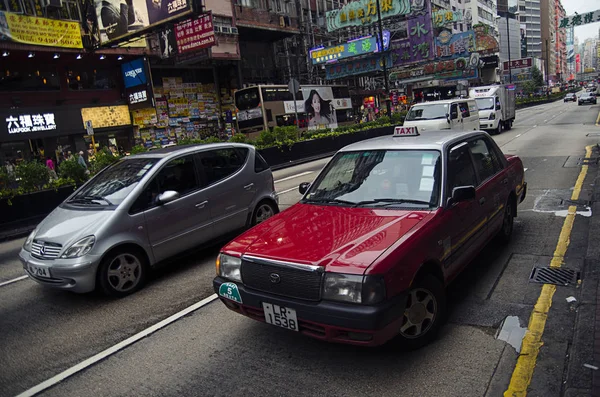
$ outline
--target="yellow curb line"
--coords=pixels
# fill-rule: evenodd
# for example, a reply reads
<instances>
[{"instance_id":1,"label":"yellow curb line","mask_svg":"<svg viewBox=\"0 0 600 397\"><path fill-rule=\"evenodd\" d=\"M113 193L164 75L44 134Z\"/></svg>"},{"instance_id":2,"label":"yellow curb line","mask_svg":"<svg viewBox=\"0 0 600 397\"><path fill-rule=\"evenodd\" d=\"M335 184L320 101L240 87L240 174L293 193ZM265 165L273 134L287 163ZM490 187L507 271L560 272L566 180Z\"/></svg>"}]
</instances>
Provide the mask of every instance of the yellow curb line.
<instances>
[{"instance_id":1,"label":"yellow curb line","mask_svg":"<svg viewBox=\"0 0 600 397\"><path fill-rule=\"evenodd\" d=\"M599 112L596 122L596 126L600 126L600 112Z\"/></svg>"},{"instance_id":2,"label":"yellow curb line","mask_svg":"<svg viewBox=\"0 0 600 397\"><path fill-rule=\"evenodd\" d=\"M544 284L530 317L526 333L523 339L520 353L508 387L504 394L505 397L525 397L535 369L538 354L543 343L542 338L556 286L549 284ZM559 237L550 266L559 267L563 264L565 255L570 242L570 236L573 228L577 206L570 206ZM577 201L579 198L584 181L588 171L588 165L583 165L570 200ZM586 158L590 158L592 153L592 146L586 146Z\"/></svg>"}]
</instances>

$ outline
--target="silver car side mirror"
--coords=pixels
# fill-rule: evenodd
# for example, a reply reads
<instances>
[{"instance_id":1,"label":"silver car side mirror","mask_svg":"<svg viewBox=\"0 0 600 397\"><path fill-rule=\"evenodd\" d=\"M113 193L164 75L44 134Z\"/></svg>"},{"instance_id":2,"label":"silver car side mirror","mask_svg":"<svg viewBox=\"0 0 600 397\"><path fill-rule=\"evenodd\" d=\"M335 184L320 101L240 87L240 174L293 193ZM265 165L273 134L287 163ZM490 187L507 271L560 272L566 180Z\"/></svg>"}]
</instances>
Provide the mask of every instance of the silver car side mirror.
<instances>
[{"instance_id":1,"label":"silver car side mirror","mask_svg":"<svg viewBox=\"0 0 600 397\"><path fill-rule=\"evenodd\" d=\"M160 205L168 203L175 200L180 197L179 193L177 191L169 190L160 194L157 199L157 203Z\"/></svg>"}]
</instances>

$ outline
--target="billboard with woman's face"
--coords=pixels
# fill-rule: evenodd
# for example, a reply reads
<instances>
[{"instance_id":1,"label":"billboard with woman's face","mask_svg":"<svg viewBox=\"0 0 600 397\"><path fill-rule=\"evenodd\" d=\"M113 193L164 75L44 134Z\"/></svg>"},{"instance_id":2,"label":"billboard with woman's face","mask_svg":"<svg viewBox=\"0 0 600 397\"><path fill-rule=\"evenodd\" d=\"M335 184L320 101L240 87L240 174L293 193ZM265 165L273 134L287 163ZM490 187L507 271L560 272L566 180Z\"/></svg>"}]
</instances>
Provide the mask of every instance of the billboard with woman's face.
<instances>
[{"instance_id":1,"label":"billboard with woman's face","mask_svg":"<svg viewBox=\"0 0 600 397\"><path fill-rule=\"evenodd\" d=\"M305 105L305 111L308 117L308 129L310 130L328 128L332 129L338 127L335 109L332 102L334 98L331 87L309 86L305 86L301 88Z\"/></svg>"}]
</instances>

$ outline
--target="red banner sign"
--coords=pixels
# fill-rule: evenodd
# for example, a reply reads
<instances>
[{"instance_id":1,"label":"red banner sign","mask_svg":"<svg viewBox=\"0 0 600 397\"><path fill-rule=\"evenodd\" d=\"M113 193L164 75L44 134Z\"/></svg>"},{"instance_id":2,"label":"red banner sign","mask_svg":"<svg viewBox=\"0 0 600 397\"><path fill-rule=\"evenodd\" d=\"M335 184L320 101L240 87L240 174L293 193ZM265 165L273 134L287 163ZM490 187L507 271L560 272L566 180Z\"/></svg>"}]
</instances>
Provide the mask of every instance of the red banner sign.
<instances>
[{"instance_id":1,"label":"red banner sign","mask_svg":"<svg viewBox=\"0 0 600 397\"><path fill-rule=\"evenodd\" d=\"M511 69L529 68L532 67L532 58L525 58L521 59L511 60ZM508 61L504 61L506 62L503 62L503 70L508 71L509 69L508 65Z\"/></svg>"},{"instance_id":2,"label":"red banner sign","mask_svg":"<svg viewBox=\"0 0 600 397\"><path fill-rule=\"evenodd\" d=\"M214 46L216 43L212 18L212 14L207 14L194 19L190 19L175 25L175 33L178 50L180 54Z\"/></svg>"}]
</instances>

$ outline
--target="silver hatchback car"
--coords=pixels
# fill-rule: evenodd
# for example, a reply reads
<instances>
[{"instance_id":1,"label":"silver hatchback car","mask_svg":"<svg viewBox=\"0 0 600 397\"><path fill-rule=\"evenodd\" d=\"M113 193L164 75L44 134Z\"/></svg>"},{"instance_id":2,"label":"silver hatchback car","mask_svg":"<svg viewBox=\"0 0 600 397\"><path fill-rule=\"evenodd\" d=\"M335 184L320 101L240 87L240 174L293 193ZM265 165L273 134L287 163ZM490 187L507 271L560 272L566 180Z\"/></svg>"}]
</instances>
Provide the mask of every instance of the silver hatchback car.
<instances>
[{"instance_id":1,"label":"silver hatchback car","mask_svg":"<svg viewBox=\"0 0 600 397\"><path fill-rule=\"evenodd\" d=\"M124 158L105 169L81 187L43 220L28 237L19 255L25 270L32 279L44 285L81 293L91 291L98 287L106 294L118 297L130 294L142 287L150 267L163 260L229 233L260 223L278 212L278 201L270 168L254 147L249 145L224 143L183 147L173 147Z\"/></svg>"}]
</instances>

